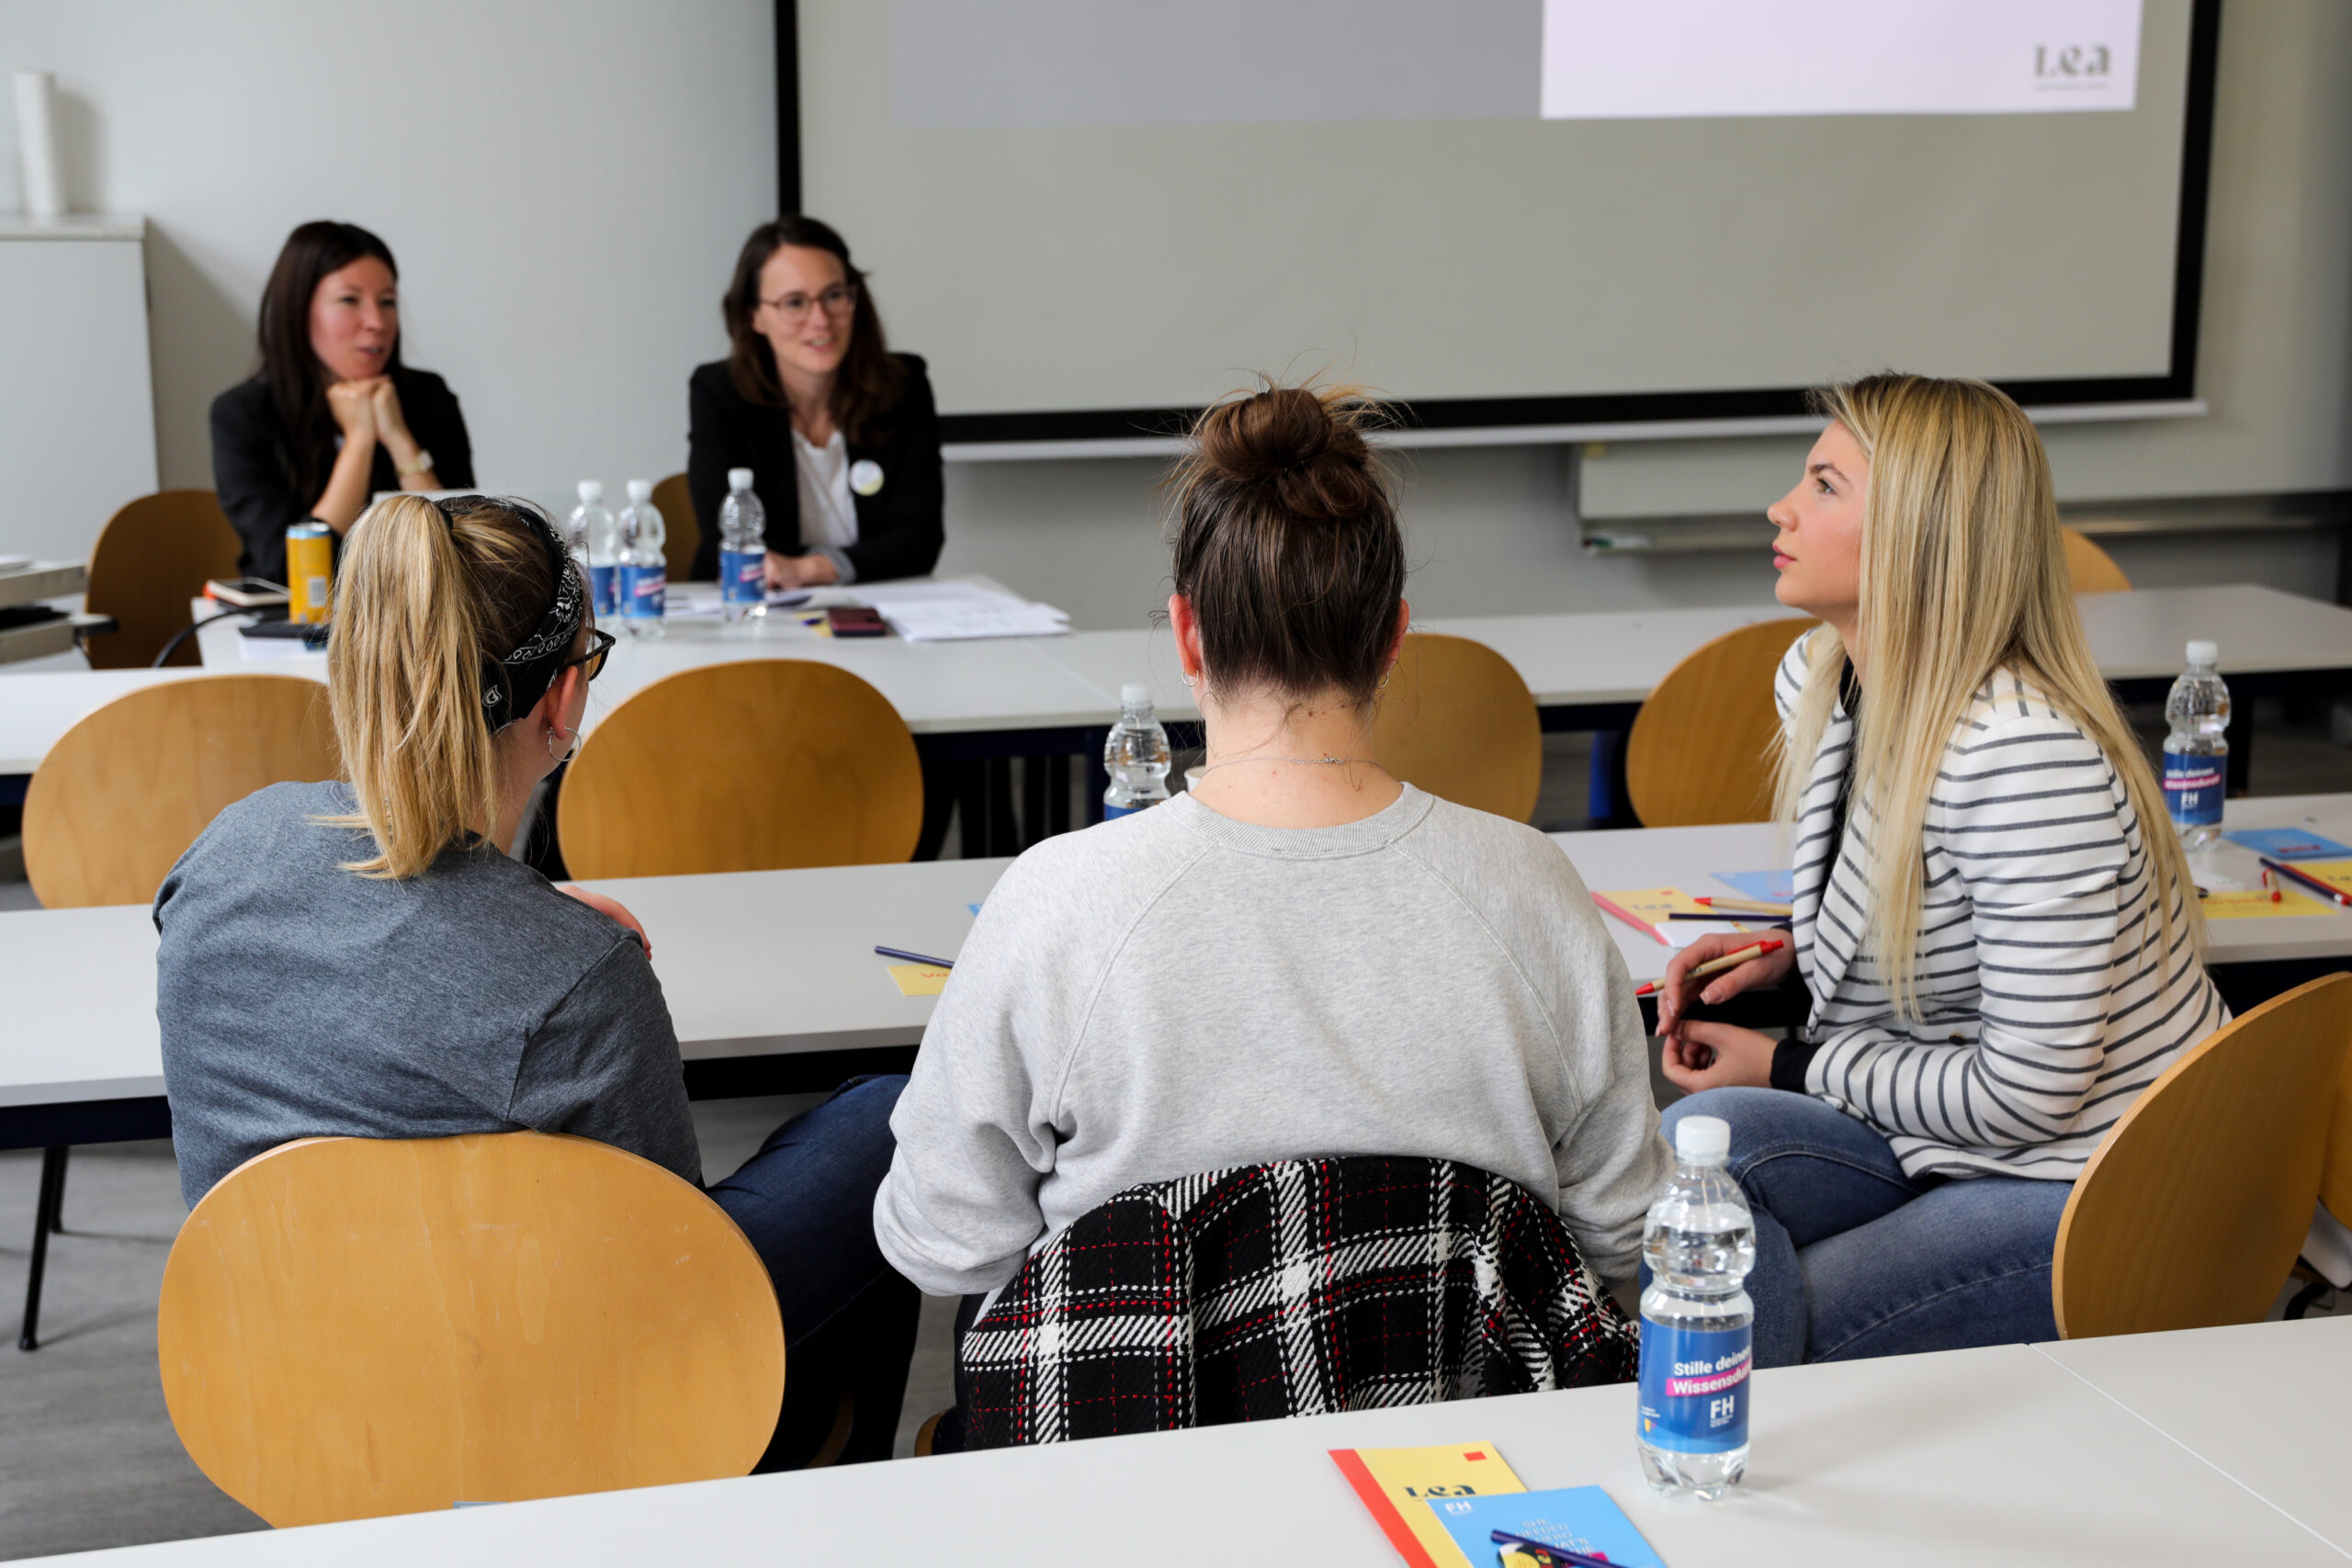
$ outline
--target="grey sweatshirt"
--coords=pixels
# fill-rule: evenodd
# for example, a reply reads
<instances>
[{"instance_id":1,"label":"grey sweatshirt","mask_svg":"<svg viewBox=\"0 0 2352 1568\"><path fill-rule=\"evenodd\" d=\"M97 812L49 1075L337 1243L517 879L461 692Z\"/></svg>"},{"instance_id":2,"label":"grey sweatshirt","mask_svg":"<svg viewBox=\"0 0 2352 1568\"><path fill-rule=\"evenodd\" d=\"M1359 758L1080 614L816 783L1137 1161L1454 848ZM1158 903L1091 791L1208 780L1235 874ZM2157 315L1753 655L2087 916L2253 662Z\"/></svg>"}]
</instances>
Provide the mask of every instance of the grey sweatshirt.
<instances>
[{"instance_id":1,"label":"grey sweatshirt","mask_svg":"<svg viewBox=\"0 0 2352 1568\"><path fill-rule=\"evenodd\" d=\"M312 818L354 809L345 784L275 784L225 809L165 877L153 910L160 933L156 997L163 1059L184 1195L191 1205L237 1165L284 1142L312 1135L422 1138L527 1129L577 1134L616 1145L698 1181L699 1159L674 1032L659 984L635 935L497 851L448 848L423 874L404 882L366 878L338 867L374 853L367 832L324 826Z\"/></svg>"},{"instance_id":2,"label":"grey sweatshirt","mask_svg":"<svg viewBox=\"0 0 2352 1568\"><path fill-rule=\"evenodd\" d=\"M880 1248L903 1275L934 1294L992 1291L1009 1280L1032 1248L1127 1186L1233 1166L1323 1155L1397 1154L1454 1158L1510 1178L1555 1206L1596 1271L1615 1286L1634 1273L1644 1213L1672 1168L1649 1089L1645 1042L1629 976L1567 858L1533 829L1407 789L1375 817L1335 829L1283 829L1238 823L1182 795L1156 808L1042 843L1020 858L991 892L947 984L892 1121L899 1148L874 1210Z\"/></svg>"}]
</instances>

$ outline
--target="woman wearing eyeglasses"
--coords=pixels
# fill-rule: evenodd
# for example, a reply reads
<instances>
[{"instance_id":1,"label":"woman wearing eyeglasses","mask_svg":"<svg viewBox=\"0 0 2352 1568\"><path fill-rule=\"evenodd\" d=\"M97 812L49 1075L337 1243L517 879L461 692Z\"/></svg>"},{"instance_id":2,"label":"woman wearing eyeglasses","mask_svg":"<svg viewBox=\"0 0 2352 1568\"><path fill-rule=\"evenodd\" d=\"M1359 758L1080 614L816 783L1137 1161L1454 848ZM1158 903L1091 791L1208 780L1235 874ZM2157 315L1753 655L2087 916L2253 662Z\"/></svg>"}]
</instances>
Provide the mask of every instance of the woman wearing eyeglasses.
<instances>
[{"instance_id":1,"label":"woman wearing eyeglasses","mask_svg":"<svg viewBox=\"0 0 2352 1568\"><path fill-rule=\"evenodd\" d=\"M290 1140L317 1136L416 1139L529 1129L607 1142L699 1183L703 1168L673 1024L641 926L613 899L551 884L506 852L535 785L571 754L612 637L593 627L581 571L545 517L526 504L476 496L439 503L419 497L386 498L358 517L337 575L327 694L345 778L270 786L225 809L175 865L157 894L157 1014L183 1192L191 1205L237 1166ZM857 1416L843 1458L889 1458L920 1298L880 1258L869 1214L895 1147L887 1124L904 1077L854 1079L828 1100L780 1127L740 1170L707 1189L768 1264L782 1312L793 1371L766 1469L803 1462L826 1443L847 1390Z\"/></svg>"},{"instance_id":2,"label":"woman wearing eyeglasses","mask_svg":"<svg viewBox=\"0 0 2352 1568\"><path fill-rule=\"evenodd\" d=\"M888 352L876 304L841 235L819 220L793 216L763 224L747 238L721 307L732 346L729 358L697 367L690 380L689 488L701 533L692 574L699 581L717 577L719 511L731 468L749 468L766 517L766 577L769 587L797 587L922 575L932 570L943 544L944 486L935 403L920 356Z\"/></svg>"}]
</instances>

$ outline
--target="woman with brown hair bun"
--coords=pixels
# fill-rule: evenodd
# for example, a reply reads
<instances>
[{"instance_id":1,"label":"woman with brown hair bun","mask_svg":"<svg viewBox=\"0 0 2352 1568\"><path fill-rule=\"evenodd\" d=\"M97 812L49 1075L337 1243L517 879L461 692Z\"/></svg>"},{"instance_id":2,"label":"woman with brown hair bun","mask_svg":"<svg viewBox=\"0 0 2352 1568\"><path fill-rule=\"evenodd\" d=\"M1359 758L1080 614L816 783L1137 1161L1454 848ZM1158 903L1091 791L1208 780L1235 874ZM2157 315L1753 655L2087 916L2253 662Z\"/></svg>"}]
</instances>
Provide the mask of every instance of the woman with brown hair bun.
<instances>
[{"instance_id":1,"label":"woman with brown hair bun","mask_svg":"<svg viewBox=\"0 0 2352 1568\"><path fill-rule=\"evenodd\" d=\"M505 852L535 786L570 755L612 638L594 627L583 576L548 519L524 502L389 497L358 519L335 582L328 693L345 779L274 785L226 808L170 872L158 895L157 1020L184 1195L191 1205L236 1166L285 1142L313 1136L416 1139L533 1129L607 1142L699 1182L702 1161L685 1096L678 1043L642 927L612 899L550 883ZM827 1441L846 1388L857 1416L843 1459L889 1458L919 1300L876 1252L868 1214L890 1153L887 1120L903 1077L858 1078L783 1127L709 1194L743 1230L772 1272L790 1349L791 1377L766 1469L803 1462Z\"/></svg>"},{"instance_id":2,"label":"woman with brown hair bun","mask_svg":"<svg viewBox=\"0 0 2352 1568\"><path fill-rule=\"evenodd\" d=\"M1430 797L1382 769L1370 740L1374 705L1408 626L1405 555L1390 482L1364 439L1365 403L1349 391L1272 385L1205 412L1178 473L1170 617L1184 679L1197 686L1208 751L1197 785L1161 806L1036 845L996 884L960 955L892 1122L899 1145L874 1213L883 1252L903 1274L933 1293L991 1292L1008 1283L1034 1247L1128 1186L1240 1166L1349 1152L1449 1157L1510 1179L1556 1210L1592 1269L1618 1288L1633 1280L1645 1210L1671 1167L1649 1090L1645 1039L1627 972L1567 859L1533 829Z\"/></svg>"},{"instance_id":3,"label":"woman with brown hair bun","mask_svg":"<svg viewBox=\"0 0 2352 1568\"><path fill-rule=\"evenodd\" d=\"M791 217L763 223L747 238L721 307L731 345L729 358L697 367L690 380L689 488L701 535L691 574L706 581L718 576L718 510L729 491L729 469L748 468L766 517L765 577L772 589L919 576L933 570L943 540L944 483L936 409L921 357L889 352L876 303L842 236L815 218Z\"/></svg>"}]
</instances>

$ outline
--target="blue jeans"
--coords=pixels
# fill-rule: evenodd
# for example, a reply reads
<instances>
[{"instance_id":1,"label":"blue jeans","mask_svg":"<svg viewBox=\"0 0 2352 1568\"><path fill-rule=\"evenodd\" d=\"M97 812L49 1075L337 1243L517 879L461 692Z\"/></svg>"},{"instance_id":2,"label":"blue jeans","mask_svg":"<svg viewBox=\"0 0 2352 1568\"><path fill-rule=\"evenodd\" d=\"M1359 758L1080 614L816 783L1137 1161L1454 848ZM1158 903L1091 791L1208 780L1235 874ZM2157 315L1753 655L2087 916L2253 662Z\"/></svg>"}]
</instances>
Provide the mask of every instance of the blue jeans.
<instances>
[{"instance_id":1,"label":"blue jeans","mask_svg":"<svg viewBox=\"0 0 2352 1568\"><path fill-rule=\"evenodd\" d=\"M846 1392L852 1398L855 1420L841 1461L890 1459L915 1336L921 1294L883 1259L874 1235L873 1204L896 1149L888 1122L907 1077L891 1076L852 1078L830 1100L779 1127L740 1169L707 1190L745 1233L769 1269L783 1317L786 1364L786 1393L776 1432L759 1471L804 1466L826 1446Z\"/></svg>"},{"instance_id":2,"label":"blue jeans","mask_svg":"<svg viewBox=\"0 0 2352 1568\"><path fill-rule=\"evenodd\" d=\"M1718 1116L1730 1125L1729 1171L1742 1186L1756 1217L1757 1261L1746 1286L1755 1304L1754 1364L1774 1366L2057 1338L2050 1284L2055 1238L2073 1186L2067 1182L1995 1177L1915 1179L1905 1175L1885 1138L1872 1127L1808 1096L1770 1089L1728 1088L1702 1091L1669 1106L1662 1117L1666 1136L1685 1115Z\"/></svg>"}]
</instances>

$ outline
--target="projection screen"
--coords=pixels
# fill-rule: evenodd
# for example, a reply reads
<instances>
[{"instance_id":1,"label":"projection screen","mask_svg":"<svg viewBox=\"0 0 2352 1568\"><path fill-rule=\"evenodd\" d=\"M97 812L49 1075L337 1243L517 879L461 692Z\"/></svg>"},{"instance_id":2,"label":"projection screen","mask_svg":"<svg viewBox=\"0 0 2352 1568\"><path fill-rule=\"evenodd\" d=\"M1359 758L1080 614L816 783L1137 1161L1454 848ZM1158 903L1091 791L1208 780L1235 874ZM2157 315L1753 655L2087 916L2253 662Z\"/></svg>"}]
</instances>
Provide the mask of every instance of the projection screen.
<instances>
[{"instance_id":1,"label":"projection screen","mask_svg":"<svg viewBox=\"0 0 2352 1568\"><path fill-rule=\"evenodd\" d=\"M840 227L866 269L893 344L927 356L952 441L1108 439L1155 431L1260 372L1326 371L1380 389L1433 430L1791 414L1809 383L1889 366L1993 378L2031 404L2142 402L2191 397L2218 0L779 0L786 200Z\"/></svg>"}]
</instances>

